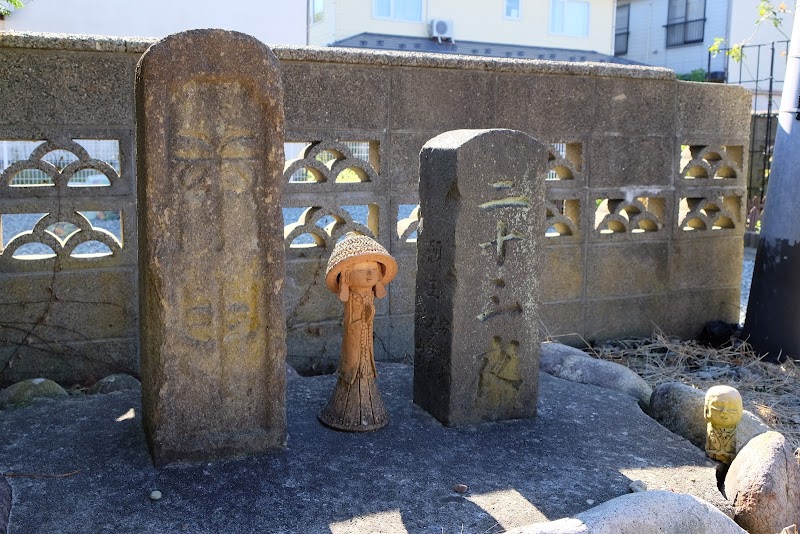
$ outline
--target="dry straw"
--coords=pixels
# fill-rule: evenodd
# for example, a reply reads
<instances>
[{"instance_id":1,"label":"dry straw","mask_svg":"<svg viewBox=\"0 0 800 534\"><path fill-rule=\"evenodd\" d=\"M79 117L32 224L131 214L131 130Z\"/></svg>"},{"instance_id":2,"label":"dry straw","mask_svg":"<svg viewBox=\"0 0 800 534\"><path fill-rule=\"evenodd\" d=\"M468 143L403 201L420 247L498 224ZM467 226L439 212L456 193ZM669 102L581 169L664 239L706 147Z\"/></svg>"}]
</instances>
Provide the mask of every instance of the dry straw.
<instances>
[{"instance_id":1,"label":"dry straw","mask_svg":"<svg viewBox=\"0 0 800 534\"><path fill-rule=\"evenodd\" d=\"M680 382L704 391L713 385L724 384L734 387L741 393L746 409L758 415L769 425L786 436L800 458L800 361L789 360L779 365L761 361L748 344L739 342L720 348L711 348L692 341L684 341L658 334L651 338L622 339L606 342L592 349L593 356L625 365L638 374L653 388L665 382Z\"/></svg>"}]
</instances>

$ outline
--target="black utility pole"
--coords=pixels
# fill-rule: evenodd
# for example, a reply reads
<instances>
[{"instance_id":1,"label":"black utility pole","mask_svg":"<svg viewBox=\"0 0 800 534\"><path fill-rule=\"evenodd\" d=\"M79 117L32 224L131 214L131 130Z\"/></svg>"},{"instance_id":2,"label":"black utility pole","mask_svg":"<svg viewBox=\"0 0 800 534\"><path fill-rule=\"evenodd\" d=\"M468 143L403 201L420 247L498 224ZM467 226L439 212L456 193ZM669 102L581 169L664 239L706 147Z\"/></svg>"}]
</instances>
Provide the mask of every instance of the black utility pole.
<instances>
[{"instance_id":1,"label":"black utility pole","mask_svg":"<svg viewBox=\"0 0 800 534\"><path fill-rule=\"evenodd\" d=\"M745 336L759 354L767 354L764 360L776 362L791 357L800 359L800 12L800 0L797 0L778 121L779 121L767 194L744 329Z\"/></svg>"}]
</instances>

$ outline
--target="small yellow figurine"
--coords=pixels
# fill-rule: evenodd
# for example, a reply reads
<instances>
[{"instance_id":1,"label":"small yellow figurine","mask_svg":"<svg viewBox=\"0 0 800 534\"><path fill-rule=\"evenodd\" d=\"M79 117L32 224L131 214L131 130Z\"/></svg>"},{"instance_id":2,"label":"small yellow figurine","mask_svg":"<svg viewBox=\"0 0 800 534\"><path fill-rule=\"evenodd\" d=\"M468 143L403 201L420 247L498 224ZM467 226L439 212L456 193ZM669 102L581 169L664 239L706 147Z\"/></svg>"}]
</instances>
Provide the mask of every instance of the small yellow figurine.
<instances>
[{"instance_id":1,"label":"small yellow figurine","mask_svg":"<svg viewBox=\"0 0 800 534\"><path fill-rule=\"evenodd\" d=\"M336 385L328 404L318 415L320 421L331 428L347 431L367 431L379 429L388 423L388 415L377 389L373 342L373 325L375 313L374 298L382 298L386 296L385 286L397 275L397 263L381 245L372 238L351 233L335 246L327 265L326 285L344 304L343 338Z\"/></svg>"},{"instance_id":2,"label":"small yellow figurine","mask_svg":"<svg viewBox=\"0 0 800 534\"><path fill-rule=\"evenodd\" d=\"M708 456L729 465L733 460L736 454L736 428L743 415L743 408L741 396L737 390L729 386L720 385L709 388L705 396L704 411L704 416L707 422L707 437L705 449Z\"/></svg>"}]
</instances>

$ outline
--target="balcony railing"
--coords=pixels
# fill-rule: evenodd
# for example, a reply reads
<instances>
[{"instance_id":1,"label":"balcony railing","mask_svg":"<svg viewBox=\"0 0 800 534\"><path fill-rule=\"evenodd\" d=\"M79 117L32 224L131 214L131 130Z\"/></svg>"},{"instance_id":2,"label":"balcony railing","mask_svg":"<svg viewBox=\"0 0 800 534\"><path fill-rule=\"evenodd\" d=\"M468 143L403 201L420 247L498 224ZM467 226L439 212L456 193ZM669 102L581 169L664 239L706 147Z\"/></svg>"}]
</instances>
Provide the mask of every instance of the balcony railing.
<instances>
[{"instance_id":1,"label":"balcony railing","mask_svg":"<svg viewBox=\"0 0 800 534\"><path fill-rule=\"evenodd\" d=\"M615 37L614 54L615 56L627 54L628 50L628 40L629 34L628 30L623 32L616 32Z\"/></svg>"},{"instance_id":2,"label":"balcony railing","mask_svg":"<svg viewBox=\"0 0 800 534\"><path fill-rule=\"evenodd\" d=\"M699 19L695 20L668 24L665 26L666 30L666 47L671 47L703 42L704 38L704 31L705 19Z\"/></svg>"}]
</instances>

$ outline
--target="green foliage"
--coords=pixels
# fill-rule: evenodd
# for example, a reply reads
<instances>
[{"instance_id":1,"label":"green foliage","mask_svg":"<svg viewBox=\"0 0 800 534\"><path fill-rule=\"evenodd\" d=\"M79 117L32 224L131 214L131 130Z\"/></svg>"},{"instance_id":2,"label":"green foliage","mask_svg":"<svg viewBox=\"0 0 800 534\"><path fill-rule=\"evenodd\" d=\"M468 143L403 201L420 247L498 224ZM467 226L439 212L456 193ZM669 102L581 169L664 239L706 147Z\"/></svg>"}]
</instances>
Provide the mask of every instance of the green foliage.
<instances>
[{"instance_id":1,"label":"green foliage","mask_svg":"<svg viewBox=\"0 0 800 534\"><path fill-rule=\"evenodd\" d=\"M22 0L0 0L0 16L6 16L11 13L10 8L11 7L18 9L23 7L23 3Z\"/></svg>"},{"instance_id":2,"label":"green foliage","mask_svg":"<svg viewBox=\"0 0 800 534\"><path fill-rule=\"evenodd\" d=\"M702 82L706 81L706 72L703 68L693 69L690 73L676 75L677 79L687 81Z\"/></svg>"},{"instance_id":3,"label":"green foliage","mask_svg":"<svg viewBox=\"0 0 800 534\"><path fill-rule=\"evenodd\" d=\"M755 23L756 29L766 22L770 23L777 29L783 33L780 29L783 21L783 15L790 12L787 8L786 4L782 2L776 6L774 3L768 0L760 0L758 7L758 18ZM712 56L716 57L720 51L725 50L725 54L735 61L740 63L744 58L743 47L747 45L755 34L755 30L752 35L740 43L733 44L727 49L722 48L726 41L724 38L715 38L713 43L708 49Z\"/></svg>"},{"instance_id":4,"label":"green foliage","mask_svg":"<svg viewBox=\"0 0 800 534\"><path fill-rule=\"evenodd\" d=\"M725 50L725 54L735 61L740 63L744 57L743 48L745 46L745 42L736 44L727 49L722 48L726 41L724 38L718 38L720 37L714 39L714 43L707 49L712 53L712 57L716 57L721 50Z\"/></svg>"},{"instance_id":5,"label":"green foliage","mask_svg":"<svg viewBox=\"0 0 800 534\"><path fill-rule=\"evenodd\" d=\"M758 10L759 12L759 17L755 24L759 25L767 21L771 22L775 28L780 28L782 21L781 14L789 12L787 10L786 4L782 2L777 6L776 6L771 2L767 0L762 0L759 4Z\"/></svg>"}]
</instances>

